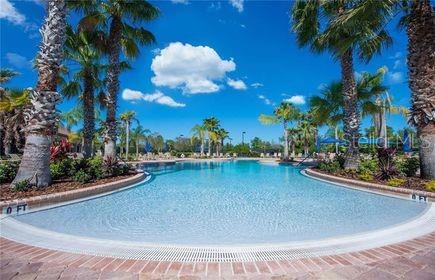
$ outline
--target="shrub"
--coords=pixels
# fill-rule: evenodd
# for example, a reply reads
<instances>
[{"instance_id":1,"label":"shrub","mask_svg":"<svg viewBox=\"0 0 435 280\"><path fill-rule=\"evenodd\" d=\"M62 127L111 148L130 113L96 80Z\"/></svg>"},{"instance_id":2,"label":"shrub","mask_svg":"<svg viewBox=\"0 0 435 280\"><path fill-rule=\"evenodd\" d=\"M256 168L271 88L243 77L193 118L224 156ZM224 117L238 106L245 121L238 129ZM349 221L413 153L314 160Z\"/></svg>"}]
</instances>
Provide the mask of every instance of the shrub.
<instances>
[{"instance_id":1,"label":"shrub","mask_svg":"<svg viewBox=\"0 0 435 280\"><path fill-rule=\"evenodd\" d=\"M406 180L401 178L392 178L387 181L387 185L394 187L396 187L403 186L406 182Z\"/></svg>"},{"instance_id":2,"label":"shrub","mask_svg":"<svg viewBox=\"0 0 435 280\"><path fill-rule=\"evenodd\" d=\"M369 173L361 173L358 178L361 180L366 181L372 181L374 178L373 174Z\"/></svg>"},{"instance_id":3,"label":"shrub","mask_svg":"<svg viewBox=\"0 0 435 280\"><path fill-rule=\"evenodd\" d=\"M343 154L339 154L337 155L336 155L334 160L337 161L340 167L340 169L344 169L345 158Z\"/></svg>"},{"instance_id":4,"label":"shrub","mask_svg":"<svg viewBox=\"0 0 435 280\"><path fill-rule=\"evenodd\" d=\"M425 184L425 189L428 191L435 191L435 180L432 180L426 183Z\"/></svg>"},{"instance_id":5,"label":"shrub","mask_svg":"<svg viewBox=\"0 0 435 280\"><path fill-rule=\"evenodd\" d=\"M412 177L415 176L415 175L418 170L420 165L419 160L420 159L413 157L409 157L411 158L406 158L403 162L400 167L400 171L408 177Z\"/></svg>"},{"instance_id":6,"label":"shrub","mask_svg":"<svg viewBox=\"0 0 435 280\"><path fill-rule=\"evenodd\" d=\"M79 158L81 159L75 159L73 162L71 169L70 175L73 176L78 172L84 170L88 172L90 167L88 160L84 158Z\"/></svg>"},{"instance_id":7,"label":"shrub","mask_svg":"<svg viewBox=\"0 0 435 280\"><path fill-rule=\"evenodd\" d=\"M66 158L67 156L67 154L71 148L71 144L67 139L63 139L58 142L53 144L50 148L50 160L53 161L58 160L62 160Z\"/></svg>"},{"instance_id":8,"label":"shrub","mask_svg":"<svg viewBox=\"0 0 435 280\"><path fill-rule=\"evenodd\" d=\"M115 158L111 157L107 157L104 161L104 162L103 166L105 174L110 177L115 176L117 175L117 171L119 166L118 160Z\"/></svg>"},{"instance_id":9,"label":"shrub","mask_svg":"<svg viewBox=\"0 0 435 280\"><path fill-rule=\"evenodd\" d=\"M73 160L69 158L65 158L65 159L58 161L57 161L50 163L50 169L53 180L56 180L69 177L71 175L72 171L73 164Z\"/></svg>"},{"instance_id":10,"label":"shrub","mask_svg":"<svg viewBox=\"0 0 435 280\"><path fill-rule=\"evenodd\" d=\"M26 179L16 183L12 186L12 191L17 192L25 191L29 189L30 187L30 180L28 179Z\"/></svg>"},{"instance_id":11,"label":"shrub","mask_svg":"<svg viewBox=\"0 0 435 280\"><path fill-rule=\"evenodd\" d=\"M358 169L358 173L361 174L373 174L377 172L378 170L378 164L377 160L373 159L366 159L361 161Z\"/></svg>"},{"instance_id":12,"label":"shrub","mask_svg":"<svg viewBox=\"0 0 435 280\"><path fill-rule=\"evenodd\" d=\"M329 173L336 173L342 169L338 161L334 160L335 161L324 161L319 163L318 168L321 170L325 171Z\"/></svg>"},{"instance_id":13,"label":"shrub","mask_svg":"<svg viewBox=\"0 0 435 280\"><path fill-rule=\"evenodd\" d=\"M392 148L379 148L378 150L379 172L377 177L382 180L388 180L392 178L394 176L398 174L397 170L394 163L394 157L396 153L396 149Z\"/></svg>"},{"instance_id":14,"label":"shrub","mask_svg":"<svg viewBox=\"0 0 435 280\"><path fill-rule=\"evenodd\" d=\"M1 163L0 166L0 184L5 183L11 183L15 177L18 171L19 165L19 163L18 162L14 162L8 161L4 163Z\"/></svg>"},{"instance_id":15,"label":"shrub","mask_svg":"<svg viewBox=\"0 0 435 280\"><path fill-rule=\"evenodd\" d=\"M80 170L74 174L73 179L74 181L82 183L86 183L91 181L93 177L84 170Z\"/></svg>"},{"instance_id":16,"label":"shrub","mask_svg":"<svg viewBox=\"0 0 435 280\"><path fill-rule=\"evenodd\" d=\"M101 157L96 156L88 160L89 167L89 171L95 179L101 179L105 177L105 172L103 166L103 158Z\"/></svg>"}]
</instances>

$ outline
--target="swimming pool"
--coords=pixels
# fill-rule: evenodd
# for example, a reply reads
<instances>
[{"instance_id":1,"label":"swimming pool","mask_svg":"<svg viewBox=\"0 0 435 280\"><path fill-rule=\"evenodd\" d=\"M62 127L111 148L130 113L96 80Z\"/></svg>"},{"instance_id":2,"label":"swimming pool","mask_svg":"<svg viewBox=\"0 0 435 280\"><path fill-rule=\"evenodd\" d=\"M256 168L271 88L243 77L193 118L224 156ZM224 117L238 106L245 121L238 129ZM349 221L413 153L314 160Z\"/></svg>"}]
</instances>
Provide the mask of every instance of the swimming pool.
<instances>
[{"instance_id":1,"label":"swimming pool","mask_svg":"<svg viewBox=\"0 0 435 280\"><path fill-rule=\"evenodd\" d=\"M219 162L209 161L207 162L187 162L165 165L144 167L153 175L152 179L133 188L93 199L49 209L21 215L14 217L19 222L49 231L81 237L123 241L201 246L263 244L324 239L373 231L383 229L409 221L420 215L426 210L427 204L345 188L309 178L300 174L300 169L289 165L267 165L254 161L237 161Z\"/></svg>"}]
</instances>

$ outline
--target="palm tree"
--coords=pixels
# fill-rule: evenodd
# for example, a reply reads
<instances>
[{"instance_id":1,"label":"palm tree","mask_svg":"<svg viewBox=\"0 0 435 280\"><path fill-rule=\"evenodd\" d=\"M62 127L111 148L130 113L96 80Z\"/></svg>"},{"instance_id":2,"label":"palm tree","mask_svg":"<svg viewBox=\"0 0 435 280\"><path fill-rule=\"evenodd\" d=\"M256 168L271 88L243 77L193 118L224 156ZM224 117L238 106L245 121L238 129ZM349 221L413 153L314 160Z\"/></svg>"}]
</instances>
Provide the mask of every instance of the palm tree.
<instances>
[{"instance_id":1,"label":"palm tree","mask_svg":"<svg viewBox=\"0 0 435 280\"><path fill-rule=\"evenodd\" d=\"M39 53L36 59L36 63L38 70L38 81L35 90L30 93L30 102L32 106L27 115L26 136L26 143L24 148L24 152L18 172L11 186L24 180L30 180L30 183L40 187L44 187L50 185L52 181L49 167L50 149L52 137L56 132L57 128L58 116L56 109L56 104L60 99L60 95L56 92L60 66L62 61L63 47L65 38L66 22L66 6L64 0L47 0L47 12L44 23L41 29L42 39Z\"/></svg>"},{"instance_id":2,"label":"palm tree","mask_svg":"<svg viewBox=\"0 0 435 280\"><path fill-rule=\"evenodd\" d=\"M219 157L219 155L221 151L222 153L221 148L223 149L224 144L224 140L229 137L229 132L222 128L218 128L215 132L215 133L217 140L216 152Z\"/></svg>"},{"instance_id":3,"label":"palm tree","mask_svg":"<svg viewBox=\"0 0 435 280\"><path fill-rule=\"evenodd\" d=\"M298 131L302 137L303 138L304 154L306 156L308 156L310 143L310 139L314 137L315 139L316 137L316 130L317 130L310 115L305 113L301 115L300 120L297 127Z\"/></svg>"},{"instance_id":4,"label":"palm tree","mask_svg":"<svg viewBox=\"0 0 435 280\"><path fill-rule=\"evenodd\" d=\"M296 145L299 140L299 136L301 133L298 127L294 128L289 128L288 131L288 137L289 145L291 148L291 155L294 156L296 151Z\"/></svg>"},{"instance_id":5,"label":"palm tree","mask_svg":"<svg viewBox=\"0 0 435 280\"><path fill-rule=\"evenodd\" d=\"M19 73L7 68L3 69L0 69L0 84L2 84L6 83L11 80L11 79L19 74Z\"/></svg>"},{"instance_id":6,"label":"palm tree","mask_svg":"<svg viewBox=\"0 0 435 280\"><path fill-rule=\"evenodd\" d=\"M130 141L129 143L130 129L131 121L134 120L138 121L137 120L135 117L135 112L133 111L129 111L122 113L120 117L121 121L124 123L125 127L125 150L126 156L125 154L126 159L128 159L129 151L129 147Z\"/></svg>"},{"instance_id":7,"label":"palm tree","mask_svg":"<svg viewBox=\"0 0 435 280\"><path fill-rule=\"evenodd\" d=\"M216 118L215 117L211 117L203 120L203 125L207 132L208 138L208 156L211 156L211 151L212 143L211 138L212 134L219 126L220 121Z\"/></svg>"},{"instance_id":8,"label":"palm tree","mask_svg":"<svg viewBox=\"0 0 435 280\"><path fill-rule=\"evenodd\" d=\"M435 180L435 88L434 90L435 79L433 66L435 65L435 29L433 21L434 17L434 11L429 0L415 0L411 1L408 14L404 22L407 26L408 42L408 52L407 61L409 72L409 84L412 94L412 102L410 118L410 123L417 128L417 134L419 139L420 145L419 153L421 173L422 178Z\"/></svg>"},{"instance_id":9,"label":"palm tree","mask_svg":"<svg viewBox=\"0 0 435 280\"><path fill-rule=\"evenodd\" d=\"M204 125L195 125L191 130L191 131L193 138L198 138L201 143L200 150L200 154L202 158L204 156L204 152L206 135L207 130Z\"/></svg>"},{"instance_id":10,"label":"palm tree","mask_svg":"<svg viewBox=\"0 0 435 280\"><path fill-rule=\"evenodd\" d=\"M298 46L310 46L314 52L330 51L336 60L340 61L342 75L344 108L344 127L346 139L349 143L345 158L345 168L356 169L358 165L359 152L358 143L360 124L360 117L357 104L357 91L354 76L353 56L355 51L361 59L367 62L385 46L389 45L392 41L387 31L383 28L388 18L393 12L393 6L388 9L382 4L389 1L369 1L377 3L370 6L358 20L358 24L346 21L346 15L362 10L365 1L351 1L337 0L331 1L299 0L294 4L292 12L293 29L296 33Z\"/></svg>"},{"instance_id":11,"label":"palm tree","mask_svg":"<svg viewBox=\"0 0 435 280\"><path fill-rule=\"evenodd\" d=\"M142 125L138 124L134 129L132 132L132 138L135 144L136 152L136 159L140 158L139 157L139 144L141 140L145 140L148 133L149 135L150 131L150 130L144 128Z\"/></svg>"},{"instance_id":12,"label":"palm tree","mask_svg":"<svg viewBox=\"0 0 435 280\"><path fill-rule=\"evenodd\" d=\"M83 153L84 157L91 157L93 153L92 146L95 127L95 110L94 99L95 101L94 91L98 88L102 87L103 83L100 79L100 74L104 67L100 62L101 56L101 51L96 46L99 41L101 45L104 35L100 32L92 32L79 30L75 32L69 25L66 32L67 36L65 47L66 58L80 67L74 75L73 79L64 84L61 91L68 98L75 96L79 96L82 103L83 110L83 119L84 123L83 130ZM104 92L99 94L104 96ZM96 100L101 100L104 98L100 98ZM99 105L105 105L101 103Z\"/></svg>"},{"instance_id":13,"label":"palm tree","mask_svg":"<svg viewBox=\"0 0 435 280\"><path fill-rule=\"evenodd\" d=\"M71 6L73 9L85 12L86 16L81 20L80 25L85 26L92 29L99 25L109 26L108 49L108 58L109 66L107 70L106 85L108 92L106 122L105 146L104 157L116 157L116 147L117 131L116 116L117 100L119 88L120 62L121 50L127 58L136 58L140 53L138 44L143 45L155 42L153 34L144 28L135 26L134 24L151 21L159 15L158 9L145 0L126 1L124 0L105 0L103 1L93 0L87 1L71 1Z\"/></svg>"},{"instance_id":14,"label":"palm tree","mask_svg":"<svg viewBox=\"0 0 435 280\"><path fill-rule=\"evenodd\" d=\"M1 145L0 154L8 155L12 153L14 146L17 151L21 151L24 145L25 136L22 132L25 125L25 114L24 110L29 101L29 90L13 89L6 89L0 88L0 137Z\"/></svg>"},{"instance_id":15,"label":"palm tree","mask_svg":"<svg viewBox=\"0 0 435 280\"><path fill-rule=\"evenodd\" d=\"M284 160L288 160L289 156L288 143L288 123L298 119L300 114L300 110L298 109L292 104L288 102L282 102L274 111L274 115L265 115L263 114L259 116L259 120L261 123L266 125L282 123L284 131Z\"/></svg>"}]
</instances>

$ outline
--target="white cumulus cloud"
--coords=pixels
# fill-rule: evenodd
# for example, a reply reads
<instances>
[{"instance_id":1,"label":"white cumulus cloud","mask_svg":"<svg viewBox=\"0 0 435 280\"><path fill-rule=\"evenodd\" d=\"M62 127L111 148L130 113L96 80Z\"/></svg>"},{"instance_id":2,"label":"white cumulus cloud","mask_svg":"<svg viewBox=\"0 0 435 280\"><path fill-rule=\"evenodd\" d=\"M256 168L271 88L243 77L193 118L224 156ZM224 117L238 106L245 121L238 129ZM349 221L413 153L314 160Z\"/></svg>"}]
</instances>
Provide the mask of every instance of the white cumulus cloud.
<instances>
[{"instance_id":1,"label":"white cumulus cloud","mask_svg":"<svg viewBox=\"0 0 435 280\"><path fill-rule=\"evenodd\" d=\"M286 102L287 102L297 105L302 105L306 103L305 98L304 96L300 95L294 95L289 98L284 100Z\"/></svg>"},{"instance_id":2,"label":"white cumulus cloud","mask_svg":"<svg viewBox=\"0 0 435 280\"><path fill-rule=\"evenodd\" d=\"M243 12L244 8L244 0L230 0L230 4L235 8L236 8L239 13Z\"/></svg>"},{"instance_id":3,"label":"white cumulus cloud","mask_svg":"<svg viewBox=\"0 0 435 280\"><path fill-rule=\"evenodd\" d=\"M171 107L184 107L187 106L183 103L179 103L177 102L172 98L166 95L159 91L149 94L142 93L142 92L126 88L122 93L122 98L127 101L136 101L143 100L147 102L161 104L161 105L165 105Z\"/></svg>"},{"instance_id":4,"label":"white cumulus cloud","mask_svg":"<svg viewBox=\"0 0 435 280\"><path fill-rule=\"evenodd\" d=\"M16 53L13 53L9 52L5 55L8 62L10 64L15 67L20 69L25 68L30 68L31 66L31 61L30 61L25 57Z\"/></svg>"},{"instance_id":5,"label":"white cumulus cloud","mask_svg":"<svg viewBox=\"0 0 435 280\"><path fill-rule=\"evenodd\" d=\"M24 25L26 21L26 17L17 10L12 3L8 0L0 0L0 19L4 19L9 21L16 25Z\"/></svg>"},{"instance_id":6,"label":"white cumulus cloud","mask_svg":"<svg viewBox=\"0 0 435 280\"><path fill-rule=\"evenodd\" d=\"M234 80L230 78L228 78L227 83L229 86L237 90L246 90L247 88L246 84L241 80Z\"/></svg>"},{"instance_id":7,"label":"white cumulus cloud","mask_svg":"<svg viewBox=\"0 0 435 280\"><path fill-rule=\"evenodd\" d=\"M258 98L263 101L266 105L275 105L271 100L264 95L260 95L262 94L258 95Z\"/></svg>"},{"instance_id":8,"label":"white cumulus cloud","mask_svg":"<svg viewBox=\"0 0 435 280\"><path fill-rule=\"evenodd\" d=\"M216 82L225 78L227 72L235 71L236 65L232 59L228 60L223 60L214 49L207 46L193 46L189 44L184 44L180 42L173 42L167 47L161 50L154 58L151 65L151 68L155 76L150 80L157 86L166 86L170 88L181 88L185 94L190 94L210 93L219 91L220 87Z\"/></svg>"},{"instance_id":9,"label":"white cumulus cloud","mask_svg":"<svg viewBox=\"0 0 435 280\"><path fill-rule=\"evenodd\" d=\"M188 4L189 3L188 0L171 0L172 3L177 4Z\"/></svg>"},{"instance_id":10,"label":"white cumulus cloud","mask_svg":"<svg viewBox=\"0 0 435 280\"><path fill-rule=\"evenodd\" d=\"M387 74L388 80L391 84L395 84L402 83L404 79L404 76L402 72L388 72Z\"/></svg>"},{"instance_id":11,"label":"white cumulus cloud","mask_svg":"<svg viewBox=\"0 0 435 280\"><path fill-rule=\"evenodd\" d=\"M256 82L254 83L252 83L251 86L255 88L263 87L264 85L262 83Z\"/></svg>"}]
</instances>

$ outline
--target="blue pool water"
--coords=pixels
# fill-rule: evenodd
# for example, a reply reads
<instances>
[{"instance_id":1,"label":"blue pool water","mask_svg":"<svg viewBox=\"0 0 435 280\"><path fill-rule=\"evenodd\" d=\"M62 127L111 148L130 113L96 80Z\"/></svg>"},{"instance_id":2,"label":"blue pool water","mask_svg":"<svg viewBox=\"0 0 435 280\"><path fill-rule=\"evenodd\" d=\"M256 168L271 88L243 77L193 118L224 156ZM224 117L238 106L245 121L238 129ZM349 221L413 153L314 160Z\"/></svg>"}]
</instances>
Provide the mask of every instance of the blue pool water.
<instances>
[{"instance_id":1,"label":"blue pool water","mask_svg":"<svg viewBox=\"0 0 435 280\"><path fill-rule=\"evenodd\" d=\"M321 182L301 175L296 167L288 166L275 166L262 164L252 161L235 161L229 162L178 163L168 166L147 168L155 177L149 182L127 190L91 200L18 216L19 221L52 231L82 236L109 239L161 243L201 245L214 245L270 243L318 239L341 235L354 234L384 228L410 220L423 212L426 205L410 201L353 190Z\"/></svg>"}]
</instances>

